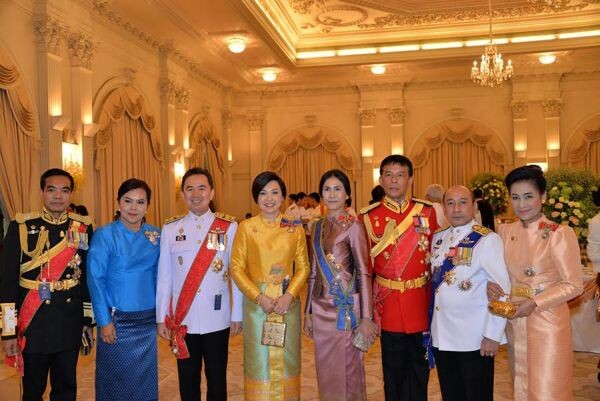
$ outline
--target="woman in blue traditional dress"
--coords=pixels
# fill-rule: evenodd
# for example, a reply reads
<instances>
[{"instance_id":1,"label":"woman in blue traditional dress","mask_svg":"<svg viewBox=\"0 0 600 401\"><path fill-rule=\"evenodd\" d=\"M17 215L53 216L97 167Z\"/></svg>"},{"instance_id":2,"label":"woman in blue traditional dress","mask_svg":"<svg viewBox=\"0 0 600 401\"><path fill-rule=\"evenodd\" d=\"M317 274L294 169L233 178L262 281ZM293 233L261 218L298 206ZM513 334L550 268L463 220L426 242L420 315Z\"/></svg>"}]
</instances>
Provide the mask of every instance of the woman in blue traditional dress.
<instances>
[{"instance_id":1,"label":"woman in blue traditional dress","mask_svg":"<svg viewBox=\"0 0 600 401\"><path fill-rule=\"evenodd\" d=\"M123 182L118 191L119 209L116 214L114 222L100 228L95 232L88 254L88 283L99 334L96 359L96 400L112 401L116 400L141 401L158 400L157 345L155 314L156 278L159 253L159 229L144 222L152 191L144 181L133 178Z\"/></svg>"}]
</instances>

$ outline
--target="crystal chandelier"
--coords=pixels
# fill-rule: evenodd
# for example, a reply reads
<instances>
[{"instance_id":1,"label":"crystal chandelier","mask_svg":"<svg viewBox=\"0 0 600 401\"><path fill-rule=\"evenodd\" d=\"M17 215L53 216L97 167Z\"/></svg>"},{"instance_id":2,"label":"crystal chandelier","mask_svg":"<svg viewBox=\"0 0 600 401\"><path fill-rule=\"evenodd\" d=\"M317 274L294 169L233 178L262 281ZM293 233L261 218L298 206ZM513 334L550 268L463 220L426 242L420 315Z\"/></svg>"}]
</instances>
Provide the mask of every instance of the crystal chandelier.
<instances>
[{"instance_id":1,"label":"crystal chandelier","mask_svg":"<svg viewBox=\"0 0 600 401\"><path fill-rule=\"evenodd\" d=\"M484 52L482 55L479 67L477 61L474 61L471 70L471 78L474 82L484 86L493 87L497 85L501 86L504 80L512 78L513 68L511 60L510 59L505 67L502 54L497 51L497 46L494 44L492 36L492 15L491 0L489 0L489 41L485 48Z\"/></svg>"}]
</instances>

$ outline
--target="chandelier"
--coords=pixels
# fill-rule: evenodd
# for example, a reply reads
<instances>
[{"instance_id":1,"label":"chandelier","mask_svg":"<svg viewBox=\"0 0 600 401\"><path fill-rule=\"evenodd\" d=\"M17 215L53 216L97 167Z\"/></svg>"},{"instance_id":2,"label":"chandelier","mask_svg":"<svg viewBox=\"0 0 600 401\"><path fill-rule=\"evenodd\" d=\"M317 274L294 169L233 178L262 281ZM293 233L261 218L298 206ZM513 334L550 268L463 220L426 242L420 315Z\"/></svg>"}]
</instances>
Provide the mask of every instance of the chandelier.
<instances>
[{"instance_id":1,"label":"chandelier","mask_svg":"<svg viewBox=\"0 0 600 401\"><path fill-rule=\"evenodd\" d=\"M501 86L504 80L511 79L513 72L513 67L510 59L505 67L502 54L498 52L497 47L493 42L492 33L492 15L491 0L489 0L489 40L481 57L480 65L475 59L471 69L471 77L472 81L483 86L493 87L498 85Z\"/></svg>"}]
</instances>

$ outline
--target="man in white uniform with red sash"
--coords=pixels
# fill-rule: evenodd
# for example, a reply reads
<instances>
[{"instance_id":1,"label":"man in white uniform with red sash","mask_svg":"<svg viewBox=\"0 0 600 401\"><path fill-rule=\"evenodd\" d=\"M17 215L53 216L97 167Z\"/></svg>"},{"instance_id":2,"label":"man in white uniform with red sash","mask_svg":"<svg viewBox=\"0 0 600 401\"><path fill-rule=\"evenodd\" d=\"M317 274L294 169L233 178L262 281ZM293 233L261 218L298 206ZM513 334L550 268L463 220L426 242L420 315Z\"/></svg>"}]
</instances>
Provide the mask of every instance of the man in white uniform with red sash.
<instances>
[{"instance_id":1,"label":"man in white uniform with red sash","mask_svg":"<svg viewBox=\"0 0 600 401\"><path fill-rule=\"evenodd\" d=\"M233 217L211 211L209 205L214 196L213 178L206 169L192 168L186 172L182 179L182 196L189 210L187 214L170 219L165 224L161 232L157 287L157 311L158 335L170 341L170 346L177 359L181 401L201 401L200 374L204 361L207 384L207 400L227 400L226 373L229 335L242 332L242 294L229 277L229 267L231 248L237 227Z\"/></svg>"},{"instance_id":2,"label":"man in white uniform with red sash","mask_svg":"<svg viewBox=\"0 0 600 401\"><path fill-rule=\"evenodd\" d=\"M41 195L44 206L42 211L25 214L17 213L15 220L10 224L5 242L4 259L5 268L3 285L0 294L0 304L2 311L2 343L8 365L16 368L23 377L23 401L41 401L46 388L49 373L51 385L50 401L76 401L76 367L83 331L91 339L92 312L85 276L85 265L88 246L92 232L90 218L67 212L74 186L73 177L62 169L50 169L43 174L40 181Z\"/></svg>"}]
</instances>

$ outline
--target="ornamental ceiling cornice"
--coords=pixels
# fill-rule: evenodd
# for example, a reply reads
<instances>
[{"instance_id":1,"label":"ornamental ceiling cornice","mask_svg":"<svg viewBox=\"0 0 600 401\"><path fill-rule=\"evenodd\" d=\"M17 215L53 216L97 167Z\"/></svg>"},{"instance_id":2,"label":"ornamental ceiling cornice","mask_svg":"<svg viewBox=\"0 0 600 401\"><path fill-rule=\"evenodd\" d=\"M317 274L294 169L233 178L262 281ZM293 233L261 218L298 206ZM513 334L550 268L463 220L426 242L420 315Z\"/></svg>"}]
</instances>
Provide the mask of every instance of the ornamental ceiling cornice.
<instances>
[{"instance_id":1,"label":"ornamental ceiling cornice","mask_svg":"<svg viewBox=\"0 0 600 401\"><path fill-rule=\"evenodd\" d=\"M117 26L135 39L139 43L150 49L170 55L198 79L220 89L227 89L228 85L202 70L198 61L170 43L165 43L142 30L128 21L122 16L118 15L110 6L107 0L93 0L92 11L112 24Z\"/></svg>"}]
</instances>

